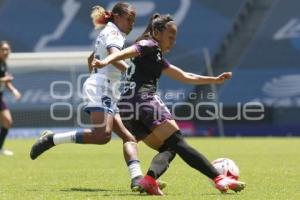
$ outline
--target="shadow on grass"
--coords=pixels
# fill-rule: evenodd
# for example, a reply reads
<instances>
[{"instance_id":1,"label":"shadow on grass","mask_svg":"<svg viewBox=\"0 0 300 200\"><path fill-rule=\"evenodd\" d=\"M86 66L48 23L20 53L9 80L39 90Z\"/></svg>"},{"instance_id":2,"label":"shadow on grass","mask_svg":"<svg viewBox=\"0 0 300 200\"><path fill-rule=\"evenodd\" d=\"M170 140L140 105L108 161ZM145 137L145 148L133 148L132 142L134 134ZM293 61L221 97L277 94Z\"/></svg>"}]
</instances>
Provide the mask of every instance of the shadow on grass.
<instances>
[{"instance_id":1,"label":"shadow on grass","mask_svg":"<svg viewBox=\"0 0 300 200\"><path fill-rule=\"evenodd\" d=\"M59 191L66 192L114 192L112 191L117 192L121 192L121 190L111 190L107 189L95 188L72 188L68 189L62 189Z\"/></svg>"},{"instance_id":2,"label":"shadow on grass","mask_svg":"<svg viewBox=\"0 0 300 200\"><path fill-rule=\"evenodd\" d=\"M111 192L108 194L102 194L102 196L146 196L148 195L143 195L139 193L130 192L127 190L118 190L110 189L92 188L72 188L68 189L63 189L59 191L66 192L92 192L96 193L101 192Z\"/></svg>"},{"instance_id":3,"label":"shadow on grass","mask_svg":"<svg viewBox=\"0 0 300 200\"><path fill-rule=\"evenodd\" d=\"M226 196L237 195L237 193L204 193L200 195L209 196Z\"/></svg>"}]
</instances>

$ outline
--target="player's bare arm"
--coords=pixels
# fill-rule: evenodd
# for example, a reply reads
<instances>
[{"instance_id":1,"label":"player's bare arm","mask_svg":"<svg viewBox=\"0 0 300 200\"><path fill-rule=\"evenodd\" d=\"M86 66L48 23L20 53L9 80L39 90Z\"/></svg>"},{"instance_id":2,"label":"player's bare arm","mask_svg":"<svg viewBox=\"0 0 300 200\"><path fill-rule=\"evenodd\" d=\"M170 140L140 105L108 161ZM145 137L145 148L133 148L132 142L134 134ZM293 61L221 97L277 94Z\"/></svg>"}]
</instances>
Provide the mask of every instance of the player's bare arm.
<instances>
[{"instance_id":1,"label":"player's bare arm","mask_svg":"<svg viewBox=\"0 0 300 200\"><path fill-rule=\"evenodd\" d=\"M8 82L13 80L15 78L9 74L5 75L4 77L0 78L0 82Z\"/></svg>"},{"instance_id":2,"label":"player's bare arm","mask_svg":"<svg viewBox=\"0 0 300 200\"><path fill-rule=\"evenodd\" d=\"M117 60L119 61L112 62L112 65L118 69L123 72L126 71L129 67L124 60ZM114 53L120 52L121 51L117 48L113 47L111 48L109 48L108 51L109 55L110 55Z\"/></svg>"},{"instance_id":3,"label":"player's bare arm","mask_svg":"<svg viewBox=\"0 0 300 200\"><path fill-rule=\"evenodd\" d=\"M205 76L199 75L192 73L186 72L177 67L173 65L169 65L171 66L167 68L162 72L166 75L178 81L189 84L221 84L226 80L227 80L231 79L232 75L232 73L230 72L225 72L220 75L215 77L211 76Z\"/></svg>"},{"instance_id":4,"label":"player's bare arm","mask_svg":"<svg viewBox=\"0 0 300 200\"><path fill-rule=\"evenodd\" d=\"M11 93L15 96L16 100L20 100L22 96L20 92L18 90L12 83L13 82L10 81L6 82L6 86Z\"/></svg>"},{"instance_id":5,"label":"player's bare arm","mask_svg":"<svg viewBox=\"0 0 300 200\"><path fill-rule=\"evenodd\" d=\"M95 59L94 60L92 63L93 68L94 67L101 68L107 65L117 61L123 60L134 57L138 56L139 54L135 48L136 47L132 46L121 51L111 54L104 59L103 60Z\"/></svg>"}]
</instances>

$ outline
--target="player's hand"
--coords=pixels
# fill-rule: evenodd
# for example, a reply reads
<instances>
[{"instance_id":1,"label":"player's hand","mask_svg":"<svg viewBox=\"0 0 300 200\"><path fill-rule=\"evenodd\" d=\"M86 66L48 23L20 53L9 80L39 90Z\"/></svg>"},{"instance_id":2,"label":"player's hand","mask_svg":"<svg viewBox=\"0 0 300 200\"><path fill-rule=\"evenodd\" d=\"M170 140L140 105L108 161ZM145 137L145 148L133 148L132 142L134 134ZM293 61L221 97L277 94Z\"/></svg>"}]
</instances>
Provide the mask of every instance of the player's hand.
<instances>
[{"instance_id":1,"label":"player's hand","mask_svg":"<svg viewBox=\"0 0 300 200\"><path fill-rule=\"evenodd\" d=\"M91 66L92 62L94 59L95 52L94 54L94 52L92 53L91 54L88 58L87 61L88 61L88 65Z\"/></svg>"},{"instance_id":2,"label":"player's hand","mask_svg":"<svg viewBox=\"0 0 300 200\"><path fill-rule=\"evenodd\" d=\"M217 77L216 78L216 82L217 84L221 84L225 82L223 81L230 80L232 77L232 72L225 72L221 74Z\"/></svg>"},{"instance_id":3,"label":"player's hand","mask_svg":"<svg viewBox=\"0 0 300 200\"><path fill-rule=\"evenodd\" d=\"M104 62L104 60L101 60L94 58L92 62L92 67L100 68L105 66L109 63Z\"/></svg>"},{"instance_id":4,"label":"player's hand","mask_svg":"<svg viewBox=\"0 0 300 200\"><path fill-rule=\"evenodd\" d=\"M92 53L88 58L87 60L89 72L91 72L93 67L92 66L92 62L94 58L94 53Z\"/></svg>"}]
</instances>

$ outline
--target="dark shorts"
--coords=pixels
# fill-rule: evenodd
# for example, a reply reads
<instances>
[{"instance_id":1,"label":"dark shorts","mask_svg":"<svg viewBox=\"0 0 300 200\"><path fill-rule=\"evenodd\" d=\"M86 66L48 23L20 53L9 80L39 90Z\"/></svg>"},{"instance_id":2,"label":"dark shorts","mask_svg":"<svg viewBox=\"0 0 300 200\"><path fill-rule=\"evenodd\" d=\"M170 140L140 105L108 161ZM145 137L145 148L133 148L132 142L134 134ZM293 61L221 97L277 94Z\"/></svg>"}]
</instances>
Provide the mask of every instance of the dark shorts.
<instances>
[{"instance_id":1,"label":"dark shorts","mask_svg":"<svg viewBox=\"0 0 300 200\"><path fill-rule=\"evenodd\" d=\"M8 109L8 107L5 101L4 100L3 95L4 94L0 93L0 111L2 111Z\"/></svg>"},{"instance_id":2,"label":"dark shorts","mask_svg":"<svg viewBox=\"0 0 300 200\"><path fill-rule=\"evenodd\" d=\"M158 95L154 94L147 94L143 95L138 95L130 99L123 99L119 102L118 106L120 111L120 115L123 123L128 130L139 140L143 139L149 135L155 127L161 124L167 120L172 120L173 118L168 108L162 101Z\"/></svg>"}]
</instances>

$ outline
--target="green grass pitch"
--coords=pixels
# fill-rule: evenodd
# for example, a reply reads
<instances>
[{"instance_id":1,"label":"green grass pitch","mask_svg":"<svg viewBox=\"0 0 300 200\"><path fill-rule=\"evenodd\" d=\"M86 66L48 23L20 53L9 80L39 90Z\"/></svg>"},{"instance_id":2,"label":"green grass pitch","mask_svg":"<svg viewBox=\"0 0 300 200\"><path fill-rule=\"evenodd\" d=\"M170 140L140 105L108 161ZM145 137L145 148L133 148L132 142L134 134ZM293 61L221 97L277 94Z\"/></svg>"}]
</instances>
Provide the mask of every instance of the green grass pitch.
<instances>
[{"instance_id":1,"label":"green grass pitch","mask_svg":"<svg viewBox=\"0 0 300 200\"><path fill-rule=\"evenodd\" d=\"M272 200L288 200L300 200L300 138L294 138L189 138L188 142L204 154L211 160L221 157L227 157L236 161L241 171L241 179L247 183L246 189L240 193L230 192L226 194L220 194L212 185L206 177L189 167L177 156L161 180L168 181L168 186L164 191L167 196L161 197L146 196L129 191L129 178L126 165L123 160L122 151L122 145L120 139L114 139L108 144L103 146L87 145L76 145L72 144L57 146L33 162L29 159L29 151L34 140L9 140L5 143L7 148L14 150L15 155L11 157L0 156L0 199L5 200L64 199L110 199L127 200L160 198L173 200L198 199L204 200L211 199ZM141 143L139 145L140 155L143 171L146 172L152 157L156 153Z\"/></svg>"}]
</instances>

